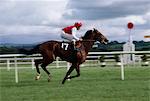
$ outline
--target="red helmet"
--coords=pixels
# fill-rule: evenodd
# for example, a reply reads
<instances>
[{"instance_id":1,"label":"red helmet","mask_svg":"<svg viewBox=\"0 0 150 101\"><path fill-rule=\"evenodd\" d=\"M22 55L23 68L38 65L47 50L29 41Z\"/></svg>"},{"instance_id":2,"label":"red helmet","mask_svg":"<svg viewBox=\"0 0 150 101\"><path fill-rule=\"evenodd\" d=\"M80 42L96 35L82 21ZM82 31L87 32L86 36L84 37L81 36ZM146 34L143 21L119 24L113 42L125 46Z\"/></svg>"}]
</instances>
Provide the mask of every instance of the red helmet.
<instances>
[{"instance_id":1,"label":"red helmet","mask_svg":"<svg viewBox=\"0 0 150 101\"><path fill-rule=\"evenodd\" d=\"M81 22L77 22L73 25L76 27L81 27L82 25L82 23Z\"/></svg>"}]
</instances>

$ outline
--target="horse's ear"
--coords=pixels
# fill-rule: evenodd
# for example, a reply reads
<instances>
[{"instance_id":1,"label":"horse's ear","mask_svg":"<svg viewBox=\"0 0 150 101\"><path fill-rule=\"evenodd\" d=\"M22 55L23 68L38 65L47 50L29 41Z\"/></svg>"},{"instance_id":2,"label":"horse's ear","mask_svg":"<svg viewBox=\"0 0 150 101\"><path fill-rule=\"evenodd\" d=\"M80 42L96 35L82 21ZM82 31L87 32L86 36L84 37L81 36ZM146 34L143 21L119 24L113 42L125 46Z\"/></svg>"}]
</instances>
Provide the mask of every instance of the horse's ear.
<instances>
[{"instance_id":1,"label":"horse's ear","mask_svg":"<svg viewBox=\"0 0 150 101\"><path fill-rule=\"evenodd\" d=\"M93 32L94 31L97 29L93 28Z\"/></svg>"}]
</instances>

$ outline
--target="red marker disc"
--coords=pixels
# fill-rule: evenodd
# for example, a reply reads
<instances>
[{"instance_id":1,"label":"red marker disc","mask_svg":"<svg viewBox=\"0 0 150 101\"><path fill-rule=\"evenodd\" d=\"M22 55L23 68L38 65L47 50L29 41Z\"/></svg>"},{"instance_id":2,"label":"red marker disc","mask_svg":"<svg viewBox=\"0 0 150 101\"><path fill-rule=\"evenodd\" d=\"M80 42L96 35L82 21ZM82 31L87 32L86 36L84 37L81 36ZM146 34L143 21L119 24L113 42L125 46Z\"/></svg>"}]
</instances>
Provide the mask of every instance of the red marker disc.
<instances>
[{"instance_id":1,"label":"red marker disc","mask_svg":"<svg viewBox=\"0 0 150 101\"><path fill-rule=\"evenodd\" d=\"M128 29L132 29L134 25L132 24L134 23L130 22L127 24Z\"/></svg>"}]
</instances>

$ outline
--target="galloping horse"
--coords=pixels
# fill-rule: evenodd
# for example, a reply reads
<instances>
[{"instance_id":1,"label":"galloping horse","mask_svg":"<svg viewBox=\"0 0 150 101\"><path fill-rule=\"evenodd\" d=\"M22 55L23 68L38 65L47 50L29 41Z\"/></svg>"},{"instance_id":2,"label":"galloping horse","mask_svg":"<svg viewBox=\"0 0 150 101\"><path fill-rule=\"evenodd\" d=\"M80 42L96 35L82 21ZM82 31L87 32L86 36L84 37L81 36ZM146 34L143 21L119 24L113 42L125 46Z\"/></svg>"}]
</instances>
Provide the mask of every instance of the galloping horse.
<instances>
[{"instance_id":1,"label":"galloping horse","mask_svg":"<svg viewBox=\"0 0 150 101\"><path fill-rule=\"evenodd\" d=\"M80 75L80 63L81 65L85 61L88 54L88 52L92 47L95 41L98 41L105 44L106 43L108 42L107 38L103 35L96 29L92 29L94 30L88 30L82 38L84 40L80 41L77 41L80 50L76 51L72 48L73 46L73 44L69 43L68 47L64 47L64 42L54 41L48 41L36 46L35 48L29 51L23 52L27 54L32 54L36 52L40 53L42 55L43 59L41 59L35 60L36 71L37 71L36 79L37 81L40 77L39 63L40 64L41 64L42 69L48 74L48 80L49 82L51 78L50 73L46 68L47 65L53 62L56 58L56 57L60 57L61 59L66 61L72 63L71 67L70 68L67 72L62 82L62 84L64 84L66 80L66 79L70 79L81 76ZM74 69L76 69L77 75L73 76L69 76Z\"/></svg>"}]
</instances>

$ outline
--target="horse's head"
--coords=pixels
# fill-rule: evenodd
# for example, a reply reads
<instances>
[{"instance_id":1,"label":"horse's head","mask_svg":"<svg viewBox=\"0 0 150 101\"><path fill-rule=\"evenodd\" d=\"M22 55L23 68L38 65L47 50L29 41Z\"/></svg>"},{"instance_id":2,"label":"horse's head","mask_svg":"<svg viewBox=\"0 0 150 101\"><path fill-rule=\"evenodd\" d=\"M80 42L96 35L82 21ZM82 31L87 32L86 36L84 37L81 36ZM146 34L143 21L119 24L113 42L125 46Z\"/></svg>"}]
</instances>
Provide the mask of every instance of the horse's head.
<instances>
[{"instance_id":1,"label":"horse's head","mask_svg":"<svg viewBox=\"0 0 150 101\"><path fill-rule=\"evenodd\" d=\"M94 38L93 36L94 40L95 40L100 42L106 44L108 43L108 39L101 33L97 30L98 29L93 28Z\"/></svg>"},{"instance_id":2,"label":"horse's head","mask_svg":"<svg viewBox=\"0 0 150 101\"><path fill-rule=\"evenodd\" d=\"M104 35L100 33L97 29L93 28L93 30L88 30L85 35L86 36L82 37L83 39L88 40L93 40L98 41L102 43L107 44L108 40Z\"/></svg>"}]
</instances>

